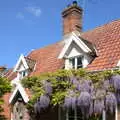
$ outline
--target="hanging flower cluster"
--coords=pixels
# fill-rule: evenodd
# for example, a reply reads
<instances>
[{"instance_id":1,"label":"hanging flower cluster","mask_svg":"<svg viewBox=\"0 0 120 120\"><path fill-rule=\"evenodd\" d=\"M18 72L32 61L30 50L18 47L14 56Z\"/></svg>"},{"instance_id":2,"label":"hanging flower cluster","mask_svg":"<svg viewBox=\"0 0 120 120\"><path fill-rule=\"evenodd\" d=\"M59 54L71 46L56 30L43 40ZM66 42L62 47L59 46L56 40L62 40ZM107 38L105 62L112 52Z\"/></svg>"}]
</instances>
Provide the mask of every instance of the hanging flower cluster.
<instances>
[{"instance_id":1,"label":"hanging flower cluster","mask_svg":"<svg viewBox=\"0 0 120 120\"><path fill-rule=\"evenodd\" d=\"M49 107L50 101L50 96L52 93L52 87L51 83L46 80L42 80L44 81L41 81L43 92L44 90L44 95L42 95L38 98L36 103L34 105L34 110L36 114L38 114L42 111L41 110L46 108Z\"/></svg>"},{"instance_id":2,"label":"hanging flower cluster","mask_svg":"<svg viewBox=\"0 0 120 120\"><path fill-rule=\"evenodd\" d=\"M77 98L75 92L71 90L70 89L65 97L64 104L65 107L69 109L70 108L75 109L76 105L76 102Z\"/></svg>"},{"instance_id":3,"label":"hanging flower cluster","mask_svg":"<svg viewBox=\"0 0 120 120\"><path fill-rule=\"evenodd\" d=\"M59 71L61 72L57 72L57 76L56 74L48 75L47 79L46 80L42 80L38 77L38 82L31 84L30 89L32 85L36 87L37 85L37 89L40 94L40 96L37 95L36 100L34 100L34 109L35 113L40 113L42 109L49 107L49 105L54 105L61 104L67 109L71 108L74 109L78 106L80 108L83 115L87 118L92 115L95 114L101 115L103 111L104 110L109 111L112 115L114 112L118 101L119 104L120 102L120 75L115 73L115 74L109 71L97 73L87 73L83 72L83 70L77 72L75 71L70 72L63 70ZM24 81L23 79L23 84L28 82L26 78ZM36 92L33 88L34 95L35 97Z\"/></svg>"},{"instance_id":4,"label":"hanging flower cluster","mask_svg":"<svg viewBox=\"0 0 120 120\"><path fill-rule=\"evenodd\" d=\"M42 109L44 109L48 107L50 103L50 98L48 96L44 95L40 96L40 97L34 105L34 110L36 114L38 113L39 114L40 113Z\"/></svg>"}]
</instances>

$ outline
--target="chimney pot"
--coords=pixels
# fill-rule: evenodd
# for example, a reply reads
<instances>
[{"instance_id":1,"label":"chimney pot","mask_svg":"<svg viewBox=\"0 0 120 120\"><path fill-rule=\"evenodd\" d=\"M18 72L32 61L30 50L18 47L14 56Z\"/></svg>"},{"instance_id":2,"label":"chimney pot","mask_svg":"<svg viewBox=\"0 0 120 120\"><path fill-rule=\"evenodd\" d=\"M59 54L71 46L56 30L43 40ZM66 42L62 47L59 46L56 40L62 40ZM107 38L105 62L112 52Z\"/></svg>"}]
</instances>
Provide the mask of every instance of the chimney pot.
<instances>
[{"instance_id":1,"label":"chimney pot","mask_svg":"<svg viewBox=\"0 0 120 120\"><path fill-rule=\"evenodd\" d=\"M77 1L73 1L73 5L77 5Z\"/></svg>"}]
</instances>

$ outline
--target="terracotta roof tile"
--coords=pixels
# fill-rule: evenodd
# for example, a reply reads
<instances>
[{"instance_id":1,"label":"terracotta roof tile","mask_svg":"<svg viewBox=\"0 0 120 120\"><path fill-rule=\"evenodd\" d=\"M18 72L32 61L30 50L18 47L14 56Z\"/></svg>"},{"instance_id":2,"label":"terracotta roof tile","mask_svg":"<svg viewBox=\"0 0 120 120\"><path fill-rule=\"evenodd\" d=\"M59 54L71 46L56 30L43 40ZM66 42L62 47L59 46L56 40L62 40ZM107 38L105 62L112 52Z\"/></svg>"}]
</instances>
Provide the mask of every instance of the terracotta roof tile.
<instances>
[{"instance_id":1,"label":"terracotta roof tile","mask_svg":"<svg viewBox=\"0 0 120 120\"><path fill-rule=\"evenodd\" d=\"M30 75L37 75L41 73L49 72L53 72L59 69L62 69L64 66L64 60L60 59L62 60L58 59L58 57L64 45L64 43L65 42L61 41L60 42L47 46L43 48L38 49L31 52L27 57L36 61L35 69L34 70Z\"/></svg>"},{"instance_id":2,"label":"terracotta roof tile","mask_svg":"<svg viewBox=\"0 0 120 120\"><path fill-rule=\"evenodd\" d=\"M85 39L93 43L94 44L95 44L98 54L98 58L97 56L89 66L88 64L88 69L91 70L95 70L108 69L116 67L117 63L120 59L120 20L116 20L116 21L111 22L102 26L96 28L87 32L82 33L81 36Z\"/></svg>"},{"instance_id":3,"label":"terracotta roof tile","mask_svg":"<svg viewBox=\"0 0 120 120\"><path fill-rule=\"evenodd\" d=\"M4 76L8 78L10 80L12 80L17 77L17 75L14 71L13 73L13 69L9 69Z\"/></svg>"}]
</instances>

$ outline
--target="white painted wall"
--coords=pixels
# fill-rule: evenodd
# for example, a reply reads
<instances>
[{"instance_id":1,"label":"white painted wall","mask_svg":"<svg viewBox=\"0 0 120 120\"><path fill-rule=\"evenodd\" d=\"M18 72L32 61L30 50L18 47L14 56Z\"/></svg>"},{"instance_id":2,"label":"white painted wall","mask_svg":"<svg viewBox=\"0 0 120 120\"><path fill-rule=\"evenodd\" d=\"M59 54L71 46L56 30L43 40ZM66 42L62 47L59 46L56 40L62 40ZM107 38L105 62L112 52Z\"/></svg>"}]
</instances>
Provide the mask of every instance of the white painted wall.
<instances>
[{"instance_id":1,"label":"white painted wall","mask_svg":"<svg viewBox=\"0 0 120 120\"><path fill-rule=\"evenodd\" d=\"M18 71L24 71L25 69L24 65L22 64L21 63Z\"/></svg>"}]
</instances>

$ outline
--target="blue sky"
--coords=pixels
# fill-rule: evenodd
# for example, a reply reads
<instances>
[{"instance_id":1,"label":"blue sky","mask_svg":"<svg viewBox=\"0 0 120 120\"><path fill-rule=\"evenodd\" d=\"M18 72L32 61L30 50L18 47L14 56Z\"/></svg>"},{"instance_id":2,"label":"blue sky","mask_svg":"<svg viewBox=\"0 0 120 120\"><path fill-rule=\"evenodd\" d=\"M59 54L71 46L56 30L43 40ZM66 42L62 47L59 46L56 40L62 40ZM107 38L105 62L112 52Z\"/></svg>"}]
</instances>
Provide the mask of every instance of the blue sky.
<instances>
[{"instance_id":1,"label":"blue sky","mask_svg":"<svg viewBox=\"0 0 120 120\"><path fill-rule=\"evenodd\" d=\"M21 53L25 55L29 54L30 51L34 49L39 48L44 46L55 42L61 40L62 36L62 24L61 13L64 8L69 4L72 3L72 0L19 0L0 0L0 44L1 42L0 51L0 65L7 65L7 67L13 67L15 64ZM84 31L95 28L96 27L106 23L120 18L120 0L86 0L85 9L83 20L83 25ZM84 5L82 1L84 0L77 0L81 6L85 6Z\"/></svg>"}]
</instances>

